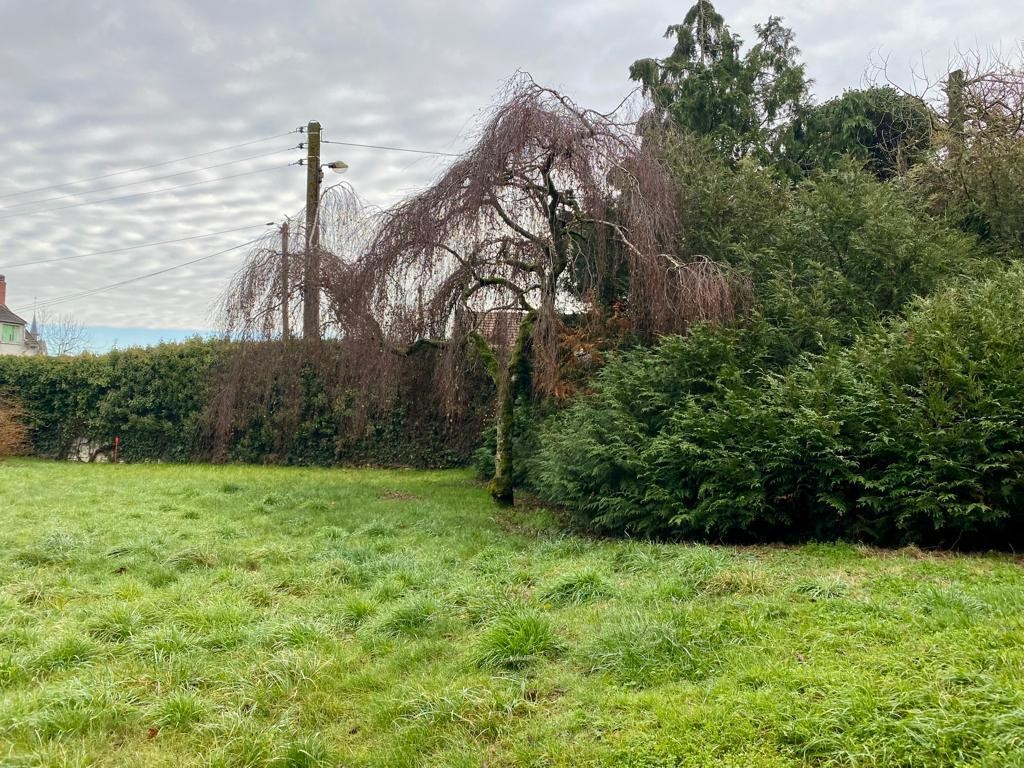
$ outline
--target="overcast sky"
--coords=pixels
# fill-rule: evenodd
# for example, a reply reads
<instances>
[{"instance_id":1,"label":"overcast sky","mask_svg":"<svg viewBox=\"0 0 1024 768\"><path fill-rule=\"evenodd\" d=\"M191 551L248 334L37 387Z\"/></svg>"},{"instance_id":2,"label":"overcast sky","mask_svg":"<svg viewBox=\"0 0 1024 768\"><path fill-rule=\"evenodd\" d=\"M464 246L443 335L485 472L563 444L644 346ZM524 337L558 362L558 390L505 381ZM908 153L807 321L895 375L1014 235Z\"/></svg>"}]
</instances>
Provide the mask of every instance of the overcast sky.
<instances>
[{"instance_id":1,"label":"overcast sky","mask_svg":"<svg viewBox=\"0 0 1024 768\"><path fill-rule=\"evenodd\" d=\"M26 194L15 193L144 166L285 133L313 118L322 121L325 139L450 152L463 150L481 113L504 81L518 69L563 90L585 106L609 109L631 89L626 69L635 58L667 54L664 27L681 19L690 3L635 0L453 0L385 2L274 0L0 0L0 272L8 277L8 305L30 317L33 303L75 294L230 248L260 234L256 228L170 245L26 266L12 265L181 238L275 221L302 208L305 169L286 165L299 158L294 134L143 171ZM923 60L937 77L954 49L998 46L1013 51L1024 28L1024 3L1005 0L914 0L898 3L869 0L723 0L717 5L735 31L749 40L753 24L779 14L794 29L820 101L860 83L872 53L888 57L891 73L902 78ZM51 313L69 313L85 325L127 328L210 329L210 305L241 260L241 249L162 276L52 306ZM384 206L428 183L444 166L445 158L335 146L325 147L324 160L343 159L351 165L347 179L367 201ZM243 173L239 177L93 205L77 204ZM189 175L182 172L228 162L221 167Z\"/></svg>"}]
</instances>

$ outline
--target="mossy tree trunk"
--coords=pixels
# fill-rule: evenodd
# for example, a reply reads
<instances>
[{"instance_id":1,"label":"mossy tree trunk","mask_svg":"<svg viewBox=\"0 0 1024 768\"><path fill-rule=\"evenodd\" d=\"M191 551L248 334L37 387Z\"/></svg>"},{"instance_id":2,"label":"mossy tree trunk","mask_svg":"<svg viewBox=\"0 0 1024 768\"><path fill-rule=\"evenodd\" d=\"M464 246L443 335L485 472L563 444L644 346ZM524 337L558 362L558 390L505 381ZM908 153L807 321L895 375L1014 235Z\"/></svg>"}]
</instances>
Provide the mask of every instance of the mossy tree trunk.
<instances>
[{"instance_id":1,"label":"mossy tree trunk","mask_svg":"<svg viewBox=\"0 0 1024 768\"><path fill-rule=\"evenodd\" d=\"M513 371L509 370L499 377L497 384L496 434L495 473L489 485L490 496L500 505L512 505L514 500L513 464L512 451L512 432L514 424L514 415L515 385Z\"/></svg>"},{"instance_id":2,"label":"mossy tree trunk","mask_svg":"<svg viewBox=\"0 0 1024 768\"><path fill-rule=\"evenodd\" d=\"M536 316L531 310L524 317L519 327L517 339L503 367L498 357L479 334L473 334L473 340L484 359L497 389L495 471L488 487L493 500L502 505L511 505L514 500L513 434L515 417L515 403L517 396L526 384L529 377L529 343Z\"/></svg>"}]
</instances>

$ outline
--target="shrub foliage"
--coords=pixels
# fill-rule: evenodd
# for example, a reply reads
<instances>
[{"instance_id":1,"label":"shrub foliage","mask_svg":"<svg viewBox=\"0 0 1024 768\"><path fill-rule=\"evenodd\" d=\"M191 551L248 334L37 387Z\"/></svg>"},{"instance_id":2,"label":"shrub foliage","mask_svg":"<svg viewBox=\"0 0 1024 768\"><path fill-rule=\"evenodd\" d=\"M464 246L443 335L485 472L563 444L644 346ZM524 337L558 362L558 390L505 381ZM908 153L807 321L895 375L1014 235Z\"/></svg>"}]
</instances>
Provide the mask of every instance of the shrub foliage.
<instances>
[{"instance_id":1,"label":"shrub foliage","mask_svg":"<svg viewBox=\"0 0 1024 768\"><path fill-rule=\"evenodd\" d=\"M729 539L798 539L846 537L879 543L1000 544L1021 539L1020 511L1024 495L1024 267L1017 265L986 281L962 283L913 304L908 314L863 337L850 347L803 360L782 372L757 372L742 342L744 331L705 331L619 356L600 373L596 395L573 405L549 428L536 461L536 483L546 497L569 507L599 527L612 530Z\"/></svg>"}]
</instances>

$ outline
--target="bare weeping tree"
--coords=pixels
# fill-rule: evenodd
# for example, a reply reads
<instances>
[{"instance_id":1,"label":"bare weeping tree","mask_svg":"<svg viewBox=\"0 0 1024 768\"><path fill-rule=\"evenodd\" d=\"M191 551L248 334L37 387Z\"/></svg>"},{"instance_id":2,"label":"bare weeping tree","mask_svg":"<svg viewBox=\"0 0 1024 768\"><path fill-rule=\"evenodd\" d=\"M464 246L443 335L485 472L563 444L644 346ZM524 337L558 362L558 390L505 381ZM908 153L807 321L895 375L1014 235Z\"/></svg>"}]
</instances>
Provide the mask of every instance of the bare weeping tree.
<instances>
[{"instance_id":1,"label":"bare weeping tree","mask_svg":"<svg viewBox=\"0 0 1024 768\"><path fill-rule=\"evenodd\" d=\"M593 302L579 291L580 284L596 286L623 272L628 275L622 303L637 333L684 332L693 321L722 319L732 313L734 304L728 281L706 260L683 262L673 256L680 228L669 178L639 138L632 121L582 108L561 94L523 77L515 79L484 125L475 146L452 164L435 184L386 213L369 248L331 294L338 324L375 339L382 349L400 349L422 341L443 339L454 370L462 350L475 349L483 354L497 389L495 472L490 491L497 502L511 503L513 495L511 436L517 380L529 355L541 386L557 377L558 346L565 313L586 311ZM457 387L457 375L439 380L440 386Z\"/></svg>"},{"instance_id":2,"label":"bare weeping tree","mask_svg":"<svg viewBox=\"0 0 1024 768\"><path fill-rule=\"evenodd\" d=\"M350 290L351 265L364 253L374 232L375 211L362 202L348 183L341 183L324 190L313 225L318 228L316 259L305 259L305 211L301 211L253 243L242 265L222 292L215 310L223 333L237 343L220 374L204 420L204 440L213 458L225 458L234 433L244 431L246 424L259 414L273 413L275 428L271 459L285 455L294 433L304 417L304 393L308 377L316 377L332 401L343 399L348 391L360 391L359 406L343 428L355 435L367 424L372 409L384 410L395 401L399 378L409 378L401 361L360 346L355 324L348 325L344 334L331 309L337 302L322 300ZM322 293L316 333L304 333L307 267L315 263L320 271L313 277ZM369 373L384 362L392 364L385 374L374 377Z\"/></svg>"},{"instance_id":3,"label":"bare weeping tree","mask_svg":"<svg viewBox=\"0 0 1024 768\"><path fill-rule=\"evenodd\" d=\"M303 298L305 294L306 264L303 252L305 238L304 211L288 220L280 228L268 232L253 244L240 268L221 295L216 310L223 330L229 335L246 340L292 339L304 318ZM347 183L331 186L323 193L315 223L319 230L319 237L314 239L320 258L311 261L319 266L318 284L326 294L334 291L332 281L342 279L347 266L364 253L374 231L375 211L364 204ZM321 312L317 337L332 333L331 319Z\"/></svg>"}]
</instances>

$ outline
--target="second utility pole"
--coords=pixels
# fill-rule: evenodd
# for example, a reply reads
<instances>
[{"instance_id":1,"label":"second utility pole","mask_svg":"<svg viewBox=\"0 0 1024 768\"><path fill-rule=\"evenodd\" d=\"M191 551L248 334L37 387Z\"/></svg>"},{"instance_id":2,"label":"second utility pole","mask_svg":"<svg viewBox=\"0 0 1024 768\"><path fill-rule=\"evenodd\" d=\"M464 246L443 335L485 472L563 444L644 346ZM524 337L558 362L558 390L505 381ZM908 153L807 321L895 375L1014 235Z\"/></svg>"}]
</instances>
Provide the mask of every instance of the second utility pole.
<instances>
[{"instance_id":1,"label":"second utility pole","mask_svg":"<svg viewBox=\"0 0 1024 768\"><path fill-rule=\"evenodd\" d=\"M303 296L303 338L320 338L320 288L319 215L320 189L322 176L320 155L321 135L321 127L318 121L310 121L307 127L307 173L305 239L305 254Z\"/></svg>"},{"instance_id":2,"label":"second utility pole","mask_svg":"<svg viewBox=\"0 0 1024 768\"><path fill-rule=\"evenodd\" d=\"M282 338L287 341L291 336L289 324L290 320L289 296L290 288L289 241L289 222L285 221L281 226L281 284Z\"/></svg>"}]
</instances>

